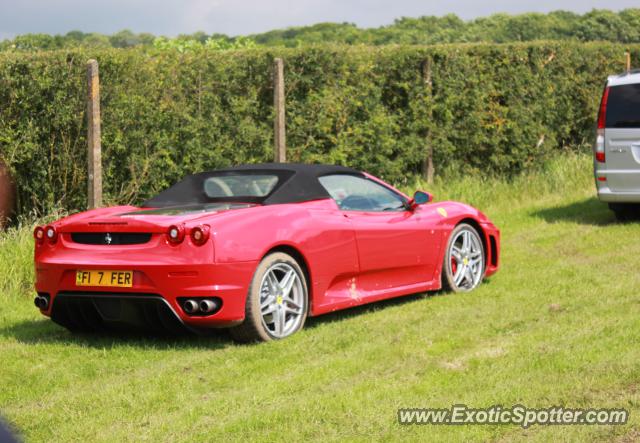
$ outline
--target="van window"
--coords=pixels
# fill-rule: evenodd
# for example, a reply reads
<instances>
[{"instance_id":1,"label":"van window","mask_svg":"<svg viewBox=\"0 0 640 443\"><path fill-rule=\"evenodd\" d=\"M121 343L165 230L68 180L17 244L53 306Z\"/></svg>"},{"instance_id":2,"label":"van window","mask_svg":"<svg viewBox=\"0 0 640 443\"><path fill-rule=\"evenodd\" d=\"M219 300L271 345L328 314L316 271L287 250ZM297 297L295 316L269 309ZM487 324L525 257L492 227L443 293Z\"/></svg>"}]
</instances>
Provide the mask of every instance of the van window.
<instances>
[{"instance_id":1,"label":"van window","mask_svg":"<svg viewBox=\"0 0 640 443\"><path fill-rule=\"evenodd\" d=\"M640 84L624 85L614 86L610 88L608 97L606 115L606 128L640 128Z\"/></svg>"}]
</instances>

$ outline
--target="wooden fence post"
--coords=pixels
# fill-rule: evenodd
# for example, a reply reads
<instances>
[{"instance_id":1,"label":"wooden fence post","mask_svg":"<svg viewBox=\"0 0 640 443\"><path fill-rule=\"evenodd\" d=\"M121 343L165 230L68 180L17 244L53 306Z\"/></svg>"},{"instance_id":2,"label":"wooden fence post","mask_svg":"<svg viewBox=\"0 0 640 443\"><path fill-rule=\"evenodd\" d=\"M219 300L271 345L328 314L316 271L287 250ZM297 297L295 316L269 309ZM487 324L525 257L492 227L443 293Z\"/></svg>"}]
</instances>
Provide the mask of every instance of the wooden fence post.
<instances>
[{"instance_id":1,"label":"wooden fence post","mask_svg":"<svg viewBox=\"0 0 640 443\"><path fill-rule=\"evenodd\" d=\"M88 132L87 136L88 148L88 208L93 209L102 206L102 178L101 155L101 132L100 99L99 82L98 65L97 61L92 59L87 62L87 82L88 86L87 103L87 120Z\"/></svg>"},{"instance_id":2,"label":"wooden fence post","mask_svg":"<svg viewBox=\"0 0 640 443\"><path fill-rule=\"evenodd\" d=\"M428 58L422 62L422 79L425 89L424 93L428 102L428 109L426 117L429 121L429 127L433 116L433 108L432 104L433 98L432 70L431 63L431 59ZM433 149L431 133L430 127L427 131L425 139L426 157L423 161L423 174L429 184L433 183L434 174L433 155Z\"/></svg>"},{"instance_id":3,"label":"wooden fence post","mask_svg":"<svg viewBox=\"0 0 640 443\"><path fill-rule=\"evenodd\" d=\"M625 54L625 65L626 71L628 74L631 70L631 56L630 51L626 51Z\"/></svg>"},{"instance_id":4,"label":"wooden fence post","mask_svg":"<svg viewBox=\"0 0 640 443\"><path fill-rule=\"evenodd\" d=\"M280 58L275 58L274 63L274 106L275 110L274 131L274 150L275 148L274 157L275 162L283 163L286 162L286 140L285 117L285 98L284 69L283 60Z\"/></svg>"}]
</instances>

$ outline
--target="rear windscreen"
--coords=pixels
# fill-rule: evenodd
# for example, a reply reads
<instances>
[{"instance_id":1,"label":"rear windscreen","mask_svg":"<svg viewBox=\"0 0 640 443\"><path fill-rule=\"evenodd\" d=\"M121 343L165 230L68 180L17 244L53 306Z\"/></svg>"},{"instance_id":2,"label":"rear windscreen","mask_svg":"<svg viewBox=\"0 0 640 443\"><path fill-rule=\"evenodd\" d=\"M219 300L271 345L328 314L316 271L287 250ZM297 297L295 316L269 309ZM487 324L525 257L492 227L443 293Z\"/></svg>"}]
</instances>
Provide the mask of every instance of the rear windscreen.
<instances>
[{"instance_id":1,"label":"rear windscreen","mask_svg":"<svg viewBox=\"0 0 640 443\"><path fill-rule=\"evenodd\" d=\"M268 171L260 170L247 170L243 171L214 171L201 173L185 177L183 180L143 203L142 208L163 208L186 205L201 205L214 203L229 202L261 203L269 196L284 182L293 175L293 171L285 170Z\"/></svg>"},{"instance_id":2,"label":"rear windscreen","mask_svg":"<svg viewBox=\"0 0 640 443\"><path fill-rule=\"evenodd\" d=\"M232 174L209 177L204 180L204 191L208 198L212 199L224 197L264 197L270 193L276 185L278 181L278 175L244 174L240 173L238 174Z\"/></svg>"},{"instance_id":3,"label":"rear windscreen","mask_svg":"<svg viewBox=\"0 0 640 443\"><path fill-rule=\"evenodd\" d=\"M640 128L640 84L630 84L626 85L614 86L610 88L607 102L606 115L606 128Z\"/></svg>"}]
</instances>

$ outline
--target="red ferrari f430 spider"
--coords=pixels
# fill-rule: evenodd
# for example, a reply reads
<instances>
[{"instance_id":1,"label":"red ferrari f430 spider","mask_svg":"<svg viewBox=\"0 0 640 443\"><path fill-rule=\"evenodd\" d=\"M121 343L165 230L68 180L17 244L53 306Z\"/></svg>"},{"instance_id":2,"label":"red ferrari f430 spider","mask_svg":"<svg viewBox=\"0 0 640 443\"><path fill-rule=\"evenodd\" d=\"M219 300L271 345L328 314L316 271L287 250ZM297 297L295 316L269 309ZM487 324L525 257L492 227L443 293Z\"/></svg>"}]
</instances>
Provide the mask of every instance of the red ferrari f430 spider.
<instances>
[{"instance_id":1,"label":"red ferrari f430 spider","mask_svg":"<svg viewBox=\"0 0 640 443\"><path fill-rule=\"evenodd\" d=\"M458 202L432 202L432 196L418 190L412 198L367 173L341 166L288 164L263 164L242 166L191 175L140 206L109 207L82 212L35 229L36 307L55 322L73 331L96 331L130 329L165 331L190 330L196 332L219 327L228 328L237 341L263 341L288 337L302 328L307 317L393 297L445 288L456 292L474 290L485 277L497 272L500 245L498 229L478 210Z\"/></svg>"}]
</instances>

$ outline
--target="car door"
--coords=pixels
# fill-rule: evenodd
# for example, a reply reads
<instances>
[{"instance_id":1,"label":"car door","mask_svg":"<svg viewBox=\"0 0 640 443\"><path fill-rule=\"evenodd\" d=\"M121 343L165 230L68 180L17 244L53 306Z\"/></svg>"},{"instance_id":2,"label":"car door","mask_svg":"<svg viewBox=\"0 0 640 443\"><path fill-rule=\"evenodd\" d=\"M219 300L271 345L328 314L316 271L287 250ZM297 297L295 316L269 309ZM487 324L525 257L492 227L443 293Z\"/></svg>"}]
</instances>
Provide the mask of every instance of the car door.
<instances>
[{"instance_id":1,"label":"car door","mask_svg":"<svg viewBox=\"0 0 640 443\"><path fill-rule=\"evenodd\" d=\"M320 181L339 206L344 216L351 220L355 232L359 263L359 282L360 290L372 293L391 288L412 285L429 281L433 279L436 257L436 236L432 230L428 230L421 209L411 210L405 209L406 198L391 189L365 177L346 174L335 174L321 177Z\"/></svg>"}]
</instances>

